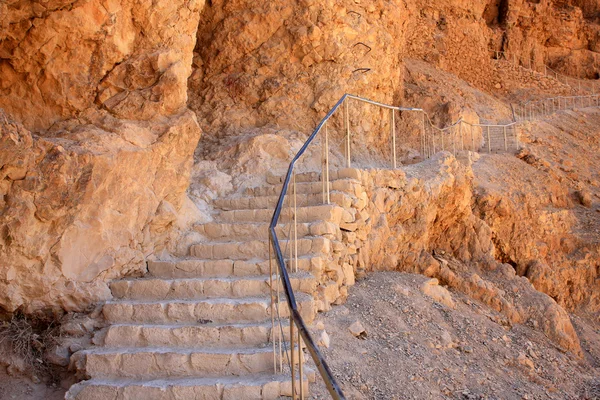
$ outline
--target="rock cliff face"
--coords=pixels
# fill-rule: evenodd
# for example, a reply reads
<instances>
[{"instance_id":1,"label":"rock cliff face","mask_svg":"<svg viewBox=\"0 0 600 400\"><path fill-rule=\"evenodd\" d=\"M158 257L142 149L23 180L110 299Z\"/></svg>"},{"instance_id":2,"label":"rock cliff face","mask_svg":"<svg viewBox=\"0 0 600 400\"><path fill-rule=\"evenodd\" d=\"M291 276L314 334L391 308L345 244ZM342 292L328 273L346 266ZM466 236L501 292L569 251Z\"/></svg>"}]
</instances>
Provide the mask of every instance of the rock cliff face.
<instances>
[{"instance_id":1,"label":"rock cliff face","mask_svg":"<svg viewBox=\"0 0 600 400\"><path fill-rule=\"evenodd\" d=\"M195 71L190 80L191 106L202 117L204 129L214 135L241 131L252 127L268 125L306 131L346 92L365 95L380 101L392 102L398 94L402 78L400 59L403 48L403 38L406 32L407 8L400 2L373 1L363 3L345 0L313 1L251 1L237 0L225 2L215 1L204 9L198 31L198 40L194 62Z\"/></svg>"},{"instance_id":2,"label":"rock cliff face","mask_svg":"<svg viewBox=\"0 0 600 400\"><path fill-rule=\"evenodd\" d=\"M121 119L148 120L158 115L171 115L185 107L188 76L191 71L192 50L195 43L194 35L203 1L106 1L49 0L45 1L9 1L0 5L0 12L3 16L0 26L0 73L3 78L0 84L0 107L27 128L34 130L46 129L56 122L77 116L89 108L105 109Z\"/></svg>"},{"instance_id":3,"label":"rock cliff face","mask_svg":"<svg viewBox=\"0 0 600 400\"><path fill-rule=\"evenodd\" d=\"M532 56L536 65L549 64L563 73L583 77L597 77L600 33L597 1L453 0L360 1L356 0L247 1L157 0L55 0L33 1L8 0L0 4L0 178L0 306L11 311L23 306L30 310L51 306L77 310L108 295L104 281L142 269L145 258L162 250L182 213L194 153L202 125L206 133L194 172L198 179L189 192L200 203L224 192L238 190L272 169L283 169L314 125L345 92L391 103L422 107L437 114L436 123L443 124L461 117L473 122L511 118L507 106L475 106L485 98L476 88L493 94L505 75L494 70L489 49L504 50L524 61ZM480 200L472 200L495 236L496 257L511 263L525 255L524 245L505 232L505 226L495 226L502 204L489 211L485 196L500 197L493 189L482 184ZM382 116L365 106L352 122L353 132L370 147L385 149L389 125L373 125ZM468 91L454 85L450 96L440 92L439 87L453 85L453 78L434 76L436 69L403 62L409 58L421 59L472 84ZM487 248L480 221L470 220L455 234ZM568 212L549 215L562 234L572 228L572 216ZM472 201L461 197L466 186L459 183L454 195L466 216ZM474 249L461 247L459 243L445 243L464 260L470 260ZM564 189L557 188L553 193L568 206ZM392 264L403 265L411 258L405 253ZM375 257L372 261L389 268L390 261ZM561 304L572 305L567 298L552 294ZM548 234L552 242L560 241L552 231ZM431 247L442 242L431 236ZM315 166L321 156L311 153ZM332 168L342 164L333 156ZM384 245L375 241L371 246L376 249ZM527 256L527 266L535 260Z\"/></svg>"},{"instance_id":4,"label":"rock cliff face","mask_svg":"<svg viewBox=\"0 0 600 400\"><path fill-rule=\"evenodd\" d=\"M494 50L503 50L516 57L526 66L531 59L534 65L541 69L545 64L564 74L585 78L597 79L600 59L598 55L600 48L600 26L598 22L600 8L597 1L578 0L568 1L537 1L515 0L504 1L496 0L488 3L486 15L487 21L492 31L491 40Z\"/></svg>"},{"instance_id":5,"label":"rock cliff face","mask_svg":"<svg viewBox=\"0 0 600 400\"><path fill-rule=\"evenodd\" d=\"M0 305L9 312L19 308L29 311L50 307L79 310L98 300L110 296L105 281L141 269L146 258L163 245L184 201L192 163L192 155L201 134L195 115L186 109L187 79L191 72L192 54L202 1L49 1L33 2L11 1L0 4L0 110L0 175Z\"/></svg>"}]
</instances>

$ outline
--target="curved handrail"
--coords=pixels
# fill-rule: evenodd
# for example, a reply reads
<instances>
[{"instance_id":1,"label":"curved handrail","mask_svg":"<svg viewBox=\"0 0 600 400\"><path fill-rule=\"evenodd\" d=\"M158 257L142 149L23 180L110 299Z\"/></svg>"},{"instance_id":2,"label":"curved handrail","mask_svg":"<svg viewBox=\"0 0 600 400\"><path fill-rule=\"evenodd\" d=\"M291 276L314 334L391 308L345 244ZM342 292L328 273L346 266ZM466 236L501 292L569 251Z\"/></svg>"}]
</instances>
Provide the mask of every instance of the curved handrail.
<instances>
[{"instance_id":1,"label":"curved handrail","mask_svg":"<svg viewBox=\"0 0 600 400\"><path fill-rule=\"evenodd\" d=\"M393 106L349 94L344 94L340 99L321 121L296 154L290 163L288 169L269 227L269 239L273 247L282 279L282 283L288 306L290 310L291 317L296 324L301 335L310 354L326 385L329 392L334 399L339 400L344 400L345 396L339 386L325 360L315 344L299 312L289 276L285 266L285 262L282 251L277 238L276 227L283 207L284 201L292 176L296 162L305 152L308 147L313 141L324 125L347 99L353 99L387 109L401 111L423 111L422 109L416 108L409 108Z\"/></svg>"},{"instance_id":2,"label":"curved handrail","mask_svg":"<svg viewBox=\"0 0 600 400\"><path fill-rule=\"evenodd\" d=\"M412 108L393 106L345 93L319 123L290 162L282 187L269 227L269 240L274 250L276 259L281 276L283 289L290 312L290 317L296 325L315 364L321 375L332 398L336 400L345 400L345 397L333 374L311 336L298 309L289 274L286 268L284 256L278 240L276 229L284 204L286 195L291 183L296 163L305 152L328 121L346 100L352 99L387 109L398 111L413 111L422 112L432 127L441 132L445 132L453 127L463 123L473 126L486 126L491 127L495 126L508 127L516 124L516 122L503 125L476 124L465 122L461 117L455 122L443 128L439 128L433 124L428 114L422 108Z\"/></svg>"},{"instance_id":3,"label":"curved handrail","mask_svg":"<svg viewBox=\"0 0 600 400\"><path fill-rule=\"evenodd\" d=\"M283 289L286 297L291 317L296 324L301 335L310 354L326 385L328 390L334 399L339 400L346 399L343 393L325 360L315 344L299 312L289 276L285 264L282 251L279 245L275 228L278 222L282 209L286 193L289 186L296 161L300 158L317 135L324 124L339 107L348 96L346 93L328 113L321 121L317 127L309 137L290 163L274 213L269 226L269 237L275 253L282 280Z\"/></svg>"}]
</instances>

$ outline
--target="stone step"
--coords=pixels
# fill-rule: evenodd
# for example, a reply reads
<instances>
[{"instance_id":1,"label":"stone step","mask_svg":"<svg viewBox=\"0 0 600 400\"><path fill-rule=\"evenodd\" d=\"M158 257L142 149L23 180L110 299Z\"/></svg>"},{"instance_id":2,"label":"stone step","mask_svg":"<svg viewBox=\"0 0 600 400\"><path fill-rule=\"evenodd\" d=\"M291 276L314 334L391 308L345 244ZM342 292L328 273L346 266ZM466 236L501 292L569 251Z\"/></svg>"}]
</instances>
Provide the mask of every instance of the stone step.
<instances>
[{"instance_id":1,"label":"stone step","mask_svg":"<svg viewBox=\"0 0 600 400\"><path fill-rule=\"evenodd\" d=\"M252 239L266 240L269 236L269 223L265 222L259 223L228 223L211 222L194 226L194 230L207 238L207 239L223 241L236 241ZM338 236L339 230L333 223L323 222L322 221L309 223L297 223L295 227L292 223L279 224L276 229L276 233L278 237L283 239L287 238L294 233L294 227L297 231L298 238L308 236L327 235Z\"/></svg>"},{"instance_id":2,"label":"stone step","mask_svg":"<svg viewBox=\"0 0 600 400\"><path fill-rule=\"evenodd\" d=\"M165 325L143 324L114 324L104 330L102 342L107 347L198 347L212 346L226 348L230 348L265 345L269 344L272 339L272 330L271 321L262 323L244 324L181 324ZM289 339L289 329L288 320L282 321L284 341ZM280 334L279 325L276 325L275 338L279 338Z\"/></svg>"},{"instance_id":3,"label":"stone step","mask_svg":"<svg viewBox=\"0 0 600 400\"><path fill-rule=\"evenodd\" d=\"M274 209L280 196L246 196L244 197L237 197L216 199L213 203L215 207L224 210L260 209ZM325 204L322 193L310 194L296 194L296 206L301 207L321 205ZM335 191L330 191L330 202L341 206L348 207L352 204L352 197L347 193ZM283 207L288 207L293 206L293 196L287 198Z\"/></svg>"},{"instance_id":4,"label":"stone step","mask_svg":"<svg viewBox=\"0 0 600 400\"><path fill-rule=\"evenodd\" d=\"M197 299L223 297L235 298L248 297L256 297L270 294L270 276L253 276L251 277L203 278L180 278L176 279L148 278L126 279L111 282L110 287L114 298L121 299L144 300ZM312 274L304 272L290 274L290 280L294 291L312 293L316 290L317 282Z\"/></svg>"},{"instance_id":5,"label":"stone step","mask_svg":"<svg viewBox=\"0 0 600 400\"><path fill-rule=\"evenodd\" d=\"M344 179L332 180L330 179L329 191L338 191L350 194L355 194L360 187L360 182L355 179ZM276 185L264 186L260 186L252 188L247 188L243 193L247 196L259 197L266 196L280 196L283 186L281 183ZM322 196L323 190L323 183L319 181L320 182L306 182L296 183L296 194L317 194ZM288 194L293 194L292 185L288 185Z\"/></svg>"},{"instance_id":6,"label":"stone step","mask_svg":"<svg viewBox=\"0 0 600 400\"><path fill-rule=\"evenodd\" d=\"M210 240L220 240L239 241L245 239L259 239L266 240L269 236L268 230L269 226L269 222L242 222L238 223L224 222L209 222L202 224L198 224L193 227L194 230ZM310 233L310 227L311 223L297 223L298 237L308 236ZM293 230L294 224L281 224L276 230L278 236L282 235L286 238L291 226Z\"/></svg>"},{"instance_id":7,"label":"stone step","mask_svg":"<svg viewBox=\"0 0 600 400\"><path fill-rule=\"evenodd\" d=\"M217 259L248 260L257 258L264 259L268 259L269 255L269 241L265 240L254 240L242 242L221 242L201 243L190 246L190 256L205 259ZM332 247L331 240L327 238L317 236L300 238L296 241L292 240L280 240L279 244L282 250L288 255L290 246L297 247L298 255L311 255L330 254Z\"/></svg>"},{"instance_id":8,"label":"stone step","mask_svg":"<svg viewBox=\"0 0 600 400\"><path fill-rule=\"evenodd\" d=\"M259 298L242 298L238 299L222 298L195 300L177 300L155 301L126 300L108 301L103 307L103 314L106 321L111 324L118 323L170 324L177 323L230 323L234 321L238 323L263 322L271 319L271 306L269 297L261 297ZM300 292L295 296L301 314L306 323L310 324L315 318L315 306L313 297ZM286 300L282 294L280 302L280 314L282 318L290 316Z\"/></svg>"},{"instance_id":9,"label":"stone step","mask_svg":"<svg viewBox=\"0 0 600 400\"><path fill-rule=\"evenodd\" d=\"M155 277L167 279L183 278L210 277L230 277L237 276L241 277L263 275L268 275L270 272L269 260L265 259L247 260L216 260L194 259L182 259L171 261L148 261L148 270L149 274ZM298 271L306 271L318 276L323 269L325 258L321 256L308 255L310 256L302 256L298 258ZM272 258L272 268L277 268L276 260ZM288 268L290 265L290 260L286 260Z\"/></svg>"},{"instance_id":10,"label":"stone step","mask_svg":"<svg viewBox=\"0 0 600 400\"><path fill-rule=\"evenodd\" d=\"M352 168L341 168L337 169L330 169L329 174L329 181L344 179L352 179L361 180L361 173L360 169ZM310 172L303 172L295 174L296 183L305 182L314 182L321 181L321 177L322 171L314 171ZM286 175L274 175L267 172L267 183L272 184L280 184L284 182Z\"/></svg>"},{"instance_id":11,"label":"stone step","mask_svg":"<svg viewBox=\"0 0 600 400\"><path fill-rule=\"evenodd\" d=\"M251 347L235 349L227 348L150 348L94 348L80 351L75 356L74 361L80 370L84 369L87 376L96 379L124 378L133 379L154 379L196 377L240 376L252 374L269 373L274 373L274 364L273 349L270 345L265 347ZM281 355L287 360L285 350Z\"/></svg>"},{"instance_id":12,"label":"stone step","mask_svg":"<svg viewBox=\"0 0 600 400\"><path fill-rule=\"evenodd\" d=\"M343 222L353 222L353 218L351 214L341 207L332 204L330 205L323 205L297 208L297 222L303 223L308 222L326 221L334 223L338 225ZM247 209L243 210L239 210L223 211L217 215L216 222L271 222L274 211L273 209ZM286 208L282 210L278 222L282 224L293 222L294 210Z\"/></svg>"},{"instance_id":13,"label":"stone step","mask_svg":"<svg viewBox=\"0 0 600 400\"><path fill-rule=\"evenodd\" d=\"M289 373L274 375L270 374L248 375L234 377L168 379L136 381L128 379L107 380L95 379L81 382L73 386L65 396L65 400L102 400L106 399L117 400L172 400L176 399L207 400L274 400L284 396L291 396L291 378ZM303 384L306 393L308 393L308 382L314 382L316 373L306 366L306 373Z\"/></svg>"},{"instance_id":14,"label":"stone step","mask_svg":"<svg viewBox=\"0 0 600 400\"><path fill-rule=\"evenodd\" d=\"M316 182L321 180L321 171L315 171L313 172L304 172L295 174L295 178L297 183L304 182ZM275 175L271 173L267 172L266 179L267 183L272 184L281 184L285 179L286 175ZM331 176L332 171L330 171L330 179L332 179Z\"/></svg>"}]
</instances>

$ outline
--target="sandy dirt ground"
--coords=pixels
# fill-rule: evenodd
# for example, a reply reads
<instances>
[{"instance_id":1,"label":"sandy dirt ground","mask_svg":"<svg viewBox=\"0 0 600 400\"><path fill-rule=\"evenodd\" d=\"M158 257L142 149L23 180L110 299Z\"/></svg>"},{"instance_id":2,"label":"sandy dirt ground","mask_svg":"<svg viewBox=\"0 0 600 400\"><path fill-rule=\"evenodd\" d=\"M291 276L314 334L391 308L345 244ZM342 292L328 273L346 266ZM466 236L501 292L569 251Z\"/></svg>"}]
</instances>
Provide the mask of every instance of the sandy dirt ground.
<instances>
[{"instance_id":1,"label":"sandy dirt ground","mask_svg":"<svg viewBox=\"0 0 600 400\"><path fill-rule=\"evenodd\" d=\"M321 347L348 399L583 399L600 399L600 325L593 326L586 316L571 316L577 329L587 338L582 343L585 355L583 359L562 352L541 333L525 325L508 326L494 321L503 321L497 313L484 305L456 292L451 293L458 307L453 310L436 302L421 292L420 287L429 278L419 275L394 272L371 273L357 284L350 293L347 303L321 315L321 320L330 338L330 348ZM366 330L366 337L354 337L348 327L359 320ZM328 398L323 384L319 382L310 388L314 399ZM323 331L315 330L317 339Z\"/></svg>"}]
</instances>

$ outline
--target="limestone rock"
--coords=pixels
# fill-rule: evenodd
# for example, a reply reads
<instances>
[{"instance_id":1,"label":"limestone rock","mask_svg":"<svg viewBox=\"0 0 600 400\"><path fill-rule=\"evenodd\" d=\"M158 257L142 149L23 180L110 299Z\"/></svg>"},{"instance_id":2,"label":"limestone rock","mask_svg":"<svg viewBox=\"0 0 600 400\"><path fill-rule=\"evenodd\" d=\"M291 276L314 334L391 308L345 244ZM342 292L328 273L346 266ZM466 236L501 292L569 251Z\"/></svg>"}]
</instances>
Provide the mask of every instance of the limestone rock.
<instances>
[{"instance_id":1,"label":"limestone rock","mask_svg":"<svg viewBox=\"0 0 600 400\"><path fill-rule=\"evenodd\" d=\"M452 309L456 308L456 304L452 298L451 294L445 287L439 286L438 281L435 277L423 283L420 288L422 292L436 301Z\"/></svg>"},{"instance_id":2,"label":"limestone rock","mask_svg":"<svg viewBox=\"0 0 600 400\"><path fill-rule=\"evenodd\" d=\"M326 331L324 329L319 335L317 340L317 344L320 346L327 348L331 347L330 346L330 338Z\"/></svg>"},{"instance_id":3,"label":"limestone rock","mask_svg":"<svg viewBox=\"0 0 600 400\"><path fill-rule=\"evenodd\" d=\"M151 131L155 136L153 142L144 146L136 145L126 140L118 121L103 120L107 130L112 123L112 132L91 125L72 132L64 130L60 138L40 137L29 132L21 125L0 114L0 165L9 171L22 170L22 174L4 176L4 211L0 216L0 223L4 230L0 238L0 253L6 267L0 270L0 304L10 312L23 305L29 311L44 307L59 307L69 310L81 310L91 303L109 297L106 280L145 269L145 257L156 250L156 245L164 246L167 231L176 219L188 186L193 152L200 133L195 117L190 111L170 118L167 126L155 126Z\"/></svg>"},{"instance_id":4,"label":"limestone rock","mask_svg":"<svg viewBox=\"0 0 600 400\"><path fill-rule=\"evenodd\" d=\"M348 329L355 337L362 338L366 337L367 333L361 322L357 320L350 325Z\"/></svg>"},{"instance_id":5,"label":"limestone rock","mask_svg":"<svg viewBox=\"0 0 600 400\"><path fill-rule=\"evenodd\" d=\"M76 116L91 107L105 108L121 119L146 120L182 112L187 100L187 79L191 73L192 52L195 42L194 37L203 4L202 0L185 1L181 0L148 2L129 0L90 2L69 1L22 4L15 2L4 3L0 9L3 16L0 26L0 74L3 78L0 84L0 107L27 128L34 130L46 129L56 122Z\"/></svg>"},{"instance_id":6,"label":"limestone rock","mask_svg":"<svg viewBox=\"0 0 600 400\"><path fill-rule=\"evenodd\" d=\"M586 207L591 207L592 203L592 196L590 192L586 190L580 190L576 192L577 201L578 200L580 204Z\"/></svg>"}]
</instances>

